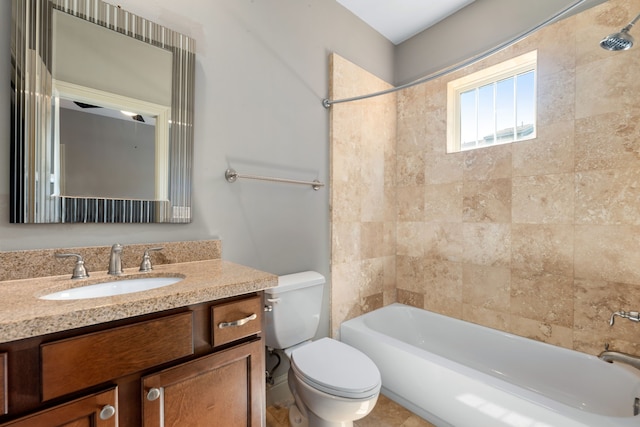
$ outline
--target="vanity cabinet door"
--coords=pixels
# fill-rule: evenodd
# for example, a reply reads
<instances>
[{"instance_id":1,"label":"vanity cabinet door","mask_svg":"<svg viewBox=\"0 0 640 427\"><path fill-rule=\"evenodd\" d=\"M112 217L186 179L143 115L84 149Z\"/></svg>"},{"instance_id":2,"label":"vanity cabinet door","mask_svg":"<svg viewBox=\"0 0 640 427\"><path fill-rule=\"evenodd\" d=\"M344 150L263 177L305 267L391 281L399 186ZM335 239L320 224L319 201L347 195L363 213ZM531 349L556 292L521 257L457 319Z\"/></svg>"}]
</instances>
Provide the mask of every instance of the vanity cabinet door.
<instances>
[{"instance_id":1,"label":"vanity cabinet door","mask_svg":"<svg viewBox=\"0 0 640 427\"><path fill-rule=\"evenodd\" d=\"M263 426L265 421L265 398L263 340L257 339L220 352L214 353L143 378L143 427L178 426L205 427L217 426L232 427L256 427Z\"/></svg>"},{"instance_id":2,"label":"vanity cabinet door","mask_svg":"<svg viewBox=\"0 0 640 427\"><path fill-rule=\"evenodd\" d=\"M94 394L63 404L54 407L4 424L0 424L1 427L117 427L118 423L117 406L117 388L112 389L99 393Z\"/></svg>"}]
</instances>

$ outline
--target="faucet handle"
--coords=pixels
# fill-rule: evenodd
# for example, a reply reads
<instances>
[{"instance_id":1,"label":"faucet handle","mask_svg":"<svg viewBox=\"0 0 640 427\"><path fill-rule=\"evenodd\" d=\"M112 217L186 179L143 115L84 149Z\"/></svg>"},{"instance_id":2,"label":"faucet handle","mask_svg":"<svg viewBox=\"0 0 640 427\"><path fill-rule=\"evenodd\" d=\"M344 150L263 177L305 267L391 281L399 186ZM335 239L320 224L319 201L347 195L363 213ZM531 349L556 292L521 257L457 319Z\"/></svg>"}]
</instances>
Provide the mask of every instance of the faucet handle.
<instances>
[{"instance_id":1,"label":"faucet handle","mask_svg":"<svg viewBox=\"0 0 640 427\"><path fill-rule=\"evenodd\" d=\"M640 312L636 311L631 311L627 312L623 311L618 311L611 314L609 325L613 326L615 318L615 316L618 316L636 322L640 322Z\"/></svg>"},{"instance_id":2,"label":"faucet handle","mask_svg":"<svg viewBox=\"0 0 640 427\"><path fill-rule=\"evenodd\" d=\"M76 257L76 261L72 275L71 279L81 279L89 277L89 275L84 265L83 259L81 255L73 253L63 253L61 254L55 254L55 258L59 258Z\"/></svg>"},{"instance_id":3,"label":"faucet handle","mask_svg":"<svg viewBox=\"0 0 640 427\"><path fill-rule=\"evenodd\" d=\"M163 247L155 247L153 248L149 248L144 251L144 253L140 267L139 271L142 272L147 272L152 270L153 269L150 258L149 252L154 251L159 251L163 249Z\"/></svg>"}]
</instances>

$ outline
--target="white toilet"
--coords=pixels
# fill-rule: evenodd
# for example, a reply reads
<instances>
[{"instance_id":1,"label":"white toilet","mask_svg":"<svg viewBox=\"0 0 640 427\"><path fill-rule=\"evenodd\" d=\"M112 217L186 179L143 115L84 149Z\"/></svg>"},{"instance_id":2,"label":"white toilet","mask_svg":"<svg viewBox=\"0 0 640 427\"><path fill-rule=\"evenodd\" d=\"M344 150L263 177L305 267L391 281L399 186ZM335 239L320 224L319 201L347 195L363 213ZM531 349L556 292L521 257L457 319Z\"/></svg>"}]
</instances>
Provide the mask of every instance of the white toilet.
<instances>
[{"instance_id":1,"label":"white toilet","mask_svg":"<svg viewBox=\"0 0 640 427\"><path fill-rule=\"evenodd\" d=\"M289 420L293 427L352 427L353 422L369 414L377 401L381 385L380 373L373 361L360 351L332 338L324 338L311 342L318 328L325 277L316 272L308 271L280 276L277 287L265 290L265 304L273 309L266 313L266 347L283 350L290 362L288 383L295 400L289 411Z\"/></svg>"}]
</instances>

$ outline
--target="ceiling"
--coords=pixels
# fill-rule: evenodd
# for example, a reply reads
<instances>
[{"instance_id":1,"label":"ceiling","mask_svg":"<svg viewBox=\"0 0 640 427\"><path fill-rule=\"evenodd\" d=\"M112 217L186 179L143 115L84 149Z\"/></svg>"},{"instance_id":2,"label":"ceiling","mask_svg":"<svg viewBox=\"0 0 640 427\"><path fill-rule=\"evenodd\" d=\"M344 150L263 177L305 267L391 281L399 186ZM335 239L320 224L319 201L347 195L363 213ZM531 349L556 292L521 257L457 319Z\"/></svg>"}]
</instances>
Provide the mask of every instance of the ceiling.
<instances>
[{"instance_id":1,"label":"ceiling","mask_svg":"<svg viewBox=\"0 0 640 427\"><path fill-rule=\"evenodd\" d=\"M468 5L476 0L432 0L428 1L422 0L335 0L396 45L408 39Z\"/></svg>"}]
</instances>

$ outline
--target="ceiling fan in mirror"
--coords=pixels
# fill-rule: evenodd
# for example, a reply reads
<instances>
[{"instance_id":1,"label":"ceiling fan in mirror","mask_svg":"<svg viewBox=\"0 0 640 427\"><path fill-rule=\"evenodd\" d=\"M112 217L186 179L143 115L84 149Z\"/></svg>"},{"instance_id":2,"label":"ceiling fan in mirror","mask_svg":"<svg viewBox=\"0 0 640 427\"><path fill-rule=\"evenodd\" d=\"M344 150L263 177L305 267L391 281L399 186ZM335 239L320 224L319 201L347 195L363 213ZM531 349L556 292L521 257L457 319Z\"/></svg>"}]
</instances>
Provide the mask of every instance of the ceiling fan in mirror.
<instances>
[{"instance_id":1,"label":"ceiling fan in mirror","mask_svg":"<svg viewBox=\"0 0 640 427\"><path fill-rule=\"evenodd\" d=\"M130 118L135 121L143 123L147 123L145 119L141 114L121 110L120 113L125 116ZM73 101L73 104L84 110L89 109L103 109L104 107L86 103L78 101Z\"/></svg>"}]
</instances>

